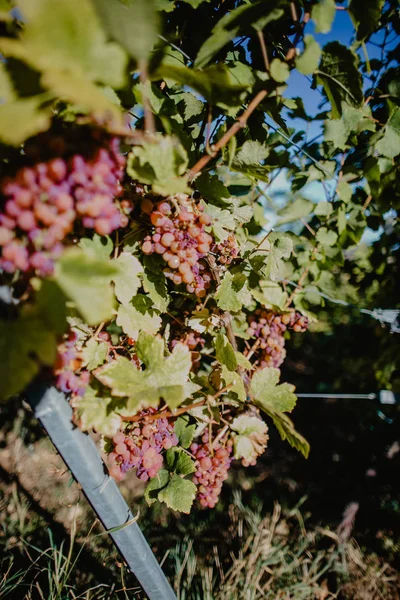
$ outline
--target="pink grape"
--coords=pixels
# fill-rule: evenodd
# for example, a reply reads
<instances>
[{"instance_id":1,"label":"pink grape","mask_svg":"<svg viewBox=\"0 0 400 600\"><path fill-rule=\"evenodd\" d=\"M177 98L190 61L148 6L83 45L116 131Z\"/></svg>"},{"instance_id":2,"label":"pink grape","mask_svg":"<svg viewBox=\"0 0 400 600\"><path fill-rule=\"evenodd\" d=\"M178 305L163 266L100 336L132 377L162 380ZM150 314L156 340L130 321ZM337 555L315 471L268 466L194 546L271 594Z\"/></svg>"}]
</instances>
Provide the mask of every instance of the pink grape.
<instances>
[{"instance_id":1,"label":"pink grape","mask_svg":"<svg viewBox=\"0 0 400 600\"><path fill-rule=\"evenodd\" d=\"M137 476L144 481L156 476L162 466L163 461L162 452L178 444L178 439L174 431L172 423L165 418L159 418L147 423L136 423L128 426L123 430L117 432L112 439L113 448L108 457L110 474L116 473L118 481L131 469L135 468ZM157 409L150 408L139 413L139 418L154 414Z\"/></svg>"}]
</instances>

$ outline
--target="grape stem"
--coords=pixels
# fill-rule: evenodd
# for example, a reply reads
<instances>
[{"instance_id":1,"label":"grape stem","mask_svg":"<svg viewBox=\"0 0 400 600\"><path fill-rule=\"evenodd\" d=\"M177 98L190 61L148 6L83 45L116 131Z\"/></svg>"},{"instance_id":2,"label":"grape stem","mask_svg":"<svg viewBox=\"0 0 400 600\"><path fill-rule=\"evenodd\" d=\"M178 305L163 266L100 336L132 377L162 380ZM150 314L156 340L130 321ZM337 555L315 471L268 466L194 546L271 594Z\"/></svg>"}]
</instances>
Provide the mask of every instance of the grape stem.
<instances>
[{"instance_id":1,"label":"grape stem","mask_svg":"<svg viewBox=\"0 0 400 600\"><path fill-rule=\"evenodd\" d=\"M122 418L123 421L128 422L137 422L142 421L147 422L151 422L160 418L171 418L176 417L198 407L204 406L208 401L208 397L200 401L180 408L174 411L165 411L164 409L153 414L144 416L136 415L128 417L124 416ZM211 397L215 399L219 397L229 390L233 386L230 384L220 390L215 394Z\"/></svg>"},{"instance_id":2,"label":"grape stem","mask_svg":"<svg viewBox=\"0 0 400 600\"><path fill-rule=\"evenodd\" d=\"M245 127L248 119L260 103L264 100L268 93L268 90L262 90L257 94L249 104L247 108L218 142L210 148L210 152L201 157L193 167L189 170L189 181L193 180L194 177L203 170L206 165L214 158L218 155L219 151L228 143L231 138L237 134L239 130Z\"/></svg>"}]
</instances>

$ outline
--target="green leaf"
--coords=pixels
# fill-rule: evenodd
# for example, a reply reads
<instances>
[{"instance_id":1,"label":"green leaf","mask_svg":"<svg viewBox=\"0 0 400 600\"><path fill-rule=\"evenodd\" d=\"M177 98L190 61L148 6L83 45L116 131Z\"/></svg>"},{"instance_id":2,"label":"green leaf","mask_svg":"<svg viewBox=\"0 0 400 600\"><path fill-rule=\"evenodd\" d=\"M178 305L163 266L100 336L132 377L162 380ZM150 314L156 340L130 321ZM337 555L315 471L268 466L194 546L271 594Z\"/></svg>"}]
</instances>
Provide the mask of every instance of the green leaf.
<instances>
[{"instance_id":1,"label":"green leaf","mask_svg":"<svg viewBox=\"0 0 400 600\"><path fill-rule=\"evenodd\" d=\"M353 193L352 188L350 184L344 181L341 181L338 185L336 190L339 197L342 201L346 203L350 201L352 197Z\"/></svg>"},{"instance_id":2,"label":"green leaf","mask_svg":"<svg viewBox=\"0 0 400 600\"><path fill-rule=\"evenodd\" d=\"M292 202L289 202L279 213L280 216L278 222L279 224L283 224L291 222L296 221L307 216L313 211L314 207L314 203L304 198L299 197Z\"/></svg>"},{"instance_id":3,"label":"green leaf","mask_svg":"<svg viewBox=\"0 0 400 600\"><path fill-rule=\"evenodd\" d=\"M231 168L232 170L240 172L248 177L267 182L269 181L269 174L271 170L270 166L259 164L267 158L269 151L267 148L257 141L247 140L236 154L232 163Z\"/></svg>"},{"instance_id":4,"label":"green leaf","mask_svg":"<svg viewBox=\"0 0 400 600\"><path fill-rule=\"evenodd\" d=\"M242 5L230 11L222 17L214 27L211 35L200 48L195 61L196 68L204 68L223 47L237 36L241 27L246 24L255 23L256 28L264 28L268 23L278 19L283 14L283 10L279 8L280 0L270 0L266 6L264 0L250 4ZM262 18L262 22L257 23L257 21Z\"/></svg>"},{"instance_id":5,"label":"green leaf","mask_svg":"<svg viewBox=\"0 0 400 600\"><path fill-rule=\"evenodd\" d=\"M118 273L113 279L115 286L115 294L118 300L123 304L129 303L136 294L141 284L141 280L139 275L143 273L143 267L137 258L128 252L122 252L117 259L111 263L118 268Z\"/></svg>"},{"instance_id":6,"label":"green leaf","mask_svg":"<svg viewBox=\"0 0 400 600\"><path fill-rule=\"evenodd\" d=\"M92 336L82 350L82 357L83 359L82 366L86 366L88 370L92 371L93 370L104 363L108 354L108 344L105 342L99 342Z\"/></svg>"},{"instance_id":7,"label":"green leaf","mask_svg":"<svg viewBox=\"0 0 400 600\"><path fill-rule=\"evenodd\" d=\"M197 491L197 489L194 483L177 475L174 474L171 478L167 486L160 491L158 495L158 500L165 503L170 509L188 514L189 514Z\"/></svg>"},{"instance_id":8,"label":"green leaf","mask_svg":"<svg viewBox=\"0 0 400 600\"><path fill-rule=\"evenodd\" d=\"M47 329L43 321L35 313L23 312L17 320L0 321L0 398L5 399L22 391L38 373L43 365L50 367L54 364L56 357L56 337L54 331Z\"/></svg>"},{"instance_id":9,"label":"green leaf","mask_svg":"<svg viewBox=\"0 0 400 600\"><path fill-rule=\"evenodd\" d=\"M255 371L251 379L250 392L253 398L255 404L264 410L268 410L284 412L288 412L292 411L296 403L296 397L294 393L294 386L287 383L279 384L280 373L279 369L271 368L263 368L265 369Z\"/></svg>"},{"instance_id":10,"label":"green leaf","mask_svg":"<svg viewBox=\"0 0 400 600\"><path fill-rule=\"evenodd\" d=\"M262 454L266 447L268 439L267 433L268 429L267 425L259 417L243 414L234 419L231 425L231 429L235 432L232 437L234 441L234 457L237 459L244 459L250 463L256 460L258 456Z\"/></svg>"},{"instance_id":11,"label":"green leaf","mask_svg":"<svg viewBox=\"0 0 400 600\"><path fill-rule=\"evenodd\" d=\"M166 453L166 461L167 467L170 472L185 476L192 473L196 470L194 461L182 448L172 447Z\"/></svg>"},{"instance_id":12,"label":"green leaf","mask_svg":"<svg viewBox=\"0 0 400 600\"><path fill-rule=\"evenodd\" d=\"M186 345L178 343L170 356L164 358L164 341L148 334L141 332L136 346L136 352L147 368L143 371L139 370L132 362L122 356L102 367L97 371L96 376L103 384L112 389L113 395L120 397L129 396L125 412L120 410L121 414L134 414L143 406L157 406L162 398L173 410L186 399L192 390L189 384L189 373L192 366L190 352Z\"/></svg>"},{"instance_id":13,"label":"green leaf","mask_svg":"<svg viewBox=\"0 0 400 600\"><path fill-rule=\"evenodd\" d=\"M178 438L180 446L186 449L190 447L194 437L196 429L197 428L195 424L190 424L190 419L188 415L181 415L175 422L174 431Z\"/></svg>"},{"instance_id":14,"label":"green leaf","mask_svg":"<svg viewBox=\"0 0 400 600\"><path fill-rule=\"evenodd\" d=\"M205 2L209 2L212 0L181 0L184 2L190 5L191 7L195 9L203 3Z\"/></svg>"},{"instance_id":15,"label":"green leaf","mask_svg":"<svg viewBox=\"0 0 400 600\"><path fill-rule=\"evenodd\" d=\"M117 273L111 262L95 258L92 253L88 253L78 248L72 248L65 251L62 256L56 264L55 273L55 280L66 296L73 301L77 309L89 325L95 325L112 317L114 306L114 296L111 286L111 280Z\"/></svg>"},{"instance_id":16,"label":"green leaf","mask_svg":"<svg viewBox=\"0 0 400 600\"><path fill-rule=\"evenodd\" d=\"M321 227L318 231L316 236L316 240L322 244L322 245L330 247L334 245L336 242L338 237L337 233L331 230L329 230L325 227Z\"/></svg>"},{"instance_id":17,"label":"green leaf","mask_svg":"<svg viewBox=\"0 0 400 600\"><path fill-rule=\"evenodd\" d=\"M110 94L105 92L105 88L99 86L90 81L83 75L75 73L65 73L57 70L45 72L42 77L41 82L45 88L49 89L54 95L63 100L77 105L79 110L92 113L100 118L106 114L112 116L117 120L121 117L120 107L115 102L110 100Z\"/></svg>"},{"instance_id":18,"label":"green leaf","mask_svg":"<svg viewBox=\"0 0 400 600\"><path fill-rule=\"evenodd\" d=\"M377 26L382 15L383 8L385 3L384 0L350 0L349 9L349 13L353 21L356 25L357 31L357 40L363 40L369 37L373 32Z\"/></svg>"},{"instance_id":19,"label":"green leaf","mask_svg":"<svg viewBox=\"0 0 400 600\"><path fill-rule=\"evenodd\" d=\"M291 238L283 234L274 234L272 233L254 252L250 259L250 263L254 270L259 273L264 277L274 282L282 278L285 267L284 259L288 259L292 253L293 245Z\"/></svg>"},{"instance_id":20,"label":"green leaf","mask_svg":"<svg viewBox=\"0 0 400 600\"><path fill-rule=\"evenodd\" d=\"M80 239L78 246L83 249L87 253L92 253L96 257L101 260L107 261L110 256L113 249L113 243L112 239L108 236L99 236L98 234L94 234L93 238L86 238L84 237Z\"/></svg>"},{"instance_id":21,"label":"green leaf","mask_svg":"<svg viewBox=\"0 0 400 600\"><path fill-rule=\"evenodd\" d=\"M102 19L104 26L113 38L119 42L135 60L146 60L150 52L157 41L160 26L156 3L154 0L94 0L94 3Z\"/></svg>"},{"instance_id":22,"label":"green leaf","mask_svg":"<svg viewBox=\"0 0 400 600\"><path fill-rule=\"evenodd\" d=\"M161 326L161 318L155 314L152 315L148 312L142 312L136 309L132 304L118 306L117 320L116 321L118 325L123 329L124 333L135 340L137 340L140 331L153 335L157 333Z\"/></svg>"},{"instance_id":23,"label":"green leaf","mask_svg":"<svg viewBox=\"0 0 400 600\"><path fill-rule=\"evenodd\" d=\"M188 163L187 153L181 144L175 139L171 137L158 135L153 140L142 143L143 145L134 147L128 158L127 172L132 178L141 182L152 186L155 193L167 196L177 193L190 193L190 189L188 188L187 177L184 177Z\"/></svg>"},{"instance_id":24,"label":"green leaf","mask_svg":"<svg viewBox=\"0 0 400 600\"><path fill-rule=\"evenodd\" d=\"M222 364L226 366L230 371L235 371L238 365L236 355L234 349L224 334L218 333L215 338L214 342L216 353L217 360Z\"/></svg>"},{"instance_id":25,"label":"green leaf","mask_svg":"<svg viewBox=\"0 0 400 600\"><path fill-rule=\"evenodd\" d=\"M74 396L71 402L74 409L75 418L79 424L80 428L85 431L93 429L105 436L112 437L116 434L120 427L122 422L121 416L114 411L119 406L114 399L109 396L99 396L96 390L88 386L83 397Z\"/></svg>"},{"instance_id":26,"label":"green leaf","mask_svg":"<svg viewBox=\"0 0 400 600\"><path fill-rule=\"evenodd\" d=\"M227 270L221 283L218 287L215 297L218 306L223 310L233 312L237 312L241 310L243 306L249 304L250 300L251 300L248 288L246 282L246 277L239 273L234 276Z\"/></svg>"},{"instance_id":27,"label":"green leaf","mask_svg":"<svg viewBox=\"0 0 400 600\"><path fill-rule=\"evenodd\" d=\"M270 72L272 77L276 82L280 83L284 83L288 79L290 72L288 64L284 62L277 58L274 58L271 63L270 68Z\"/></svg>"},{"instance_id":28,"label":"green leaf","mask_svg":"<svg viewBox=\"0 0 400 600\"><path fill-rule=\"evenodd\" d=\"M331 214L333 209L331 203L326 201L320 201L315 208L314 213L318 216L327 217Z\"/></svg>"},{"instance_id":29,"label":"green leaf","mask_svg":"<svg viewBox=\"0 0 400 600\"><path fill-rule=\"evenodd\" d=\"M40 288L37 292L35 302L35 311L43 322L46 329L54 331L59 336L66 332L67 326L67 317L66 296L55 282L48 279L40 281Z\"/></svg>"},{"instance_id":30,"label":"green leaf","mask_svg":"<svg viewBox=\"0 0 400 600\"><path fill-rule=\"evenodd\" d=\"M195 181L197 188L201 194L208 202L218 206L226 206L229 202L231 195L228 189L216 175L210 175L207 173L202 173Z\"/></svg>"},{"instance_id":31,"label":"green leaf","mask_svg":"<svg viewBox=\"0 0 400 600\"><path fill-rule=\"evenodd\" d=\"M92 81L100 82L118 88L124 84L126 60L124 52L115 44L108 42L92 4L91 0L73 0L53 2L53 0L19 0L18 4L26 20L24 29L19 40L2 40L0 46L5 55L20 58L41 72L58 71L83 76Z\"/></svg>"},{"instance_id":32,"label":"green leaf","mask_svg":"<svg viewBox=\"0 0 400 600\"><path fill-rule=\"evenodd\" d=\"M26 139L49 128L52 112L50 107L42 108L43 98L40 96L29 98L25 98L0 104L0 140L9 145L18 146Z\"/></svg>"},{"instance_id":33,"label":"green leaf","mask_svg":"<svg viewBox=\"0 0 400 600\"><path fill-rule=\"evenodd\" d=\"M170 476L169 472L165 469L161 469L154 478L151 479L146 487L144 494L145 499L148 505L150 506L156 502L158 497L159 492L161 489L166 487L170 480Z\"/></svg>"},{"instance_id":34,"label":"green leaf","mask_svg":"<svg viewBox=\"0 0 400 600\"><path fill-rule=\"evenodd\" d=\"M160 271L156 272L147 268L148 262L148 256L144 259L143 288L153 302L155 308L164 313L167 309L170 301L170 297L168 293L165 275Z\"/></svg>"},{"instance_id":35,"label":"green leaf","mask_svg":"<svg viewBox=\"0 0 400 600\"><path fill-rule=\"evenodd\" d=\"M312 7L311 16L316 25L315 30L318 33L328 33L331 29L335 17L336 11L336 5L335 0L319 0L319 2Z\"/></svg>"},{"instance_id":36,"label":"green leaf","mask_svg":"<svg viewBox=\"0 0 400 600\"><path fill-rule=\"evenodd\" d=\"M304 43L305 47L303 52L300 56L296 58L295 63L297 70L301 73L305 75L309 75L314 73L318 66L321 55L321 49L318 43L312 35L306 35L304 38Z\"/></svg>"},{"instance_id":37,"label":"green leaf","mask_svg":"<svg viewBox=\"0 0 400 600\"><path fill-rule=\"evenodd\" d=\"M392 113L388 121L385 126L385 132L383 137L379 140L375 146L376 150L382 155L391 159L395 158L400 152L400 108L396 107Z\"/></svg>"},{"instance_id":38,"label":"green leaf","mask_svg":"<svg viewBox=\"0 0 400 600\"><path fill-rule=\"evenodd\" d=\"M336 119L340 117L342 113L342 100L351 106L361 106L363 100L362 81L362 77L358 65L359 60L356 54L338 42L334 41L327 44L323 49L320 65L316 73L315 84L322 84L326 95L332 107L332 117Z\"/></svg>"},{"instance_id":39,"label":"green leaf","mask_svg":"<svg viewBox=\"0 0 400 600\"><path fill-rule=\"evenodd\" d=\"M255 299L263 306L267 308L283 308L285 304L287 299L287 295L279 284L271 281L262 280L259 282L260 290L255 288L251 288L251 293Z\"/></svg>"},{"instance_id":40,"label":"green leaf","mask_svg":"<svg viewBox=\"0 0 400 600\"><path fill-rule=\"evenodd\" d=\"M153 79L164 79L171 80L182 86L189 86L203 96L208 103L214 105L219 105L223 107L230 106L240 106L244 98L243 94L251 86L238 83L232 76L230 70L226 65L220 64L211 66L204 69L199 69L189 68L185 66L177 66L169 64L161 64L153 75Z\"/></svg>"},{"instance_id":41,"label":"green leaf","mask_svg":"<svg viewBox=\"0 0 400 600\"><path fill-rule=\"evenodd\" d=\"M245 402L246 400L246 392L243 380L241 376L235 371L231 371L224 365L222 365L221 372L221 377L224 382L225 386L229 386L229 393L235 393L238 397L240 401Z\"/></svg>"},{"instance_id":42,"label":"green leaf","mask_svg":"<svg viewBox=\"0 0 400 600\"><path fill-rule=\"evenodd\" d=\"M266 412L272 419L280 435L282 440L287 440L289 444L303 454L305 458L308 458L310 447L308 442L301 434L296 431L293 423L289 417L285 414L280 412L267 411Z\"/></svg>"}]
</instances>

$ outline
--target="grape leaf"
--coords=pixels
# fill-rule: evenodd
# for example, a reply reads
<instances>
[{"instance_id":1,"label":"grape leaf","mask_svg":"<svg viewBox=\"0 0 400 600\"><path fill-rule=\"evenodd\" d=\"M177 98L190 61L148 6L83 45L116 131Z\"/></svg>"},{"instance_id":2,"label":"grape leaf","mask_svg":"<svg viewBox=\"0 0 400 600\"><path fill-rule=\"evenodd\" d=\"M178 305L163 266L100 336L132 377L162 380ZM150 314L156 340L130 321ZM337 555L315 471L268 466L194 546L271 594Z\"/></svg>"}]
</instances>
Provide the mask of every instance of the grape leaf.
<instances>
[{"instance_id":1,"label":"grape leaf","mask_svg":"<svg viewBox=\"0 0 400 600\"><path fill-rule=\"evenodd\" d=\"M269 166L259 164L267 158L269 151L267 148L257 141L247 140L236 154L230 168L235 171L240 172L248 177L267 182L269 181L269 174L271 170Z\"/></svg>"},{"instance_id":2,"label":"grape leaf","mask_svg":"<svg viewBox=\"0 0 400 600\"><path fill-rule=\"evenodd\" d=\"M157 40L159 31L159 16L156 9L156 2L152 0L94 0L95 5L103 21L104 26L113 38L122 44L129 53L131 57L137 60L143 59L147 59L149 54Z\"/></svg>"},{"instance_id":3,"label":"grape leaf","mask_svg":"<svg viewBox=\"0 0 400 600\"><path fill-rule=\"evenodd\" d=\"M192 473L196 470L194 461L182 448L172 447L166 453L166 461L167 467L170 472L185 476Z\"/></svg>"},{"instance_id":4,"label":"grape leaf","mask_svg":"<svg viewBox=\"0 0 400 600\"><path fill-rule=\"evenodd\" d=\"M159 135L158 138L148 142L144 142L143 145L134 147L128 158L127 172L132 178L140 181L146 184L152 185L154 192L166 196L177 193L190 193L187 182L187 177L184 177L188 163L187 153L181 144L175 138Z\"/></svg>"},{"instance_id":5,"label":"grape leaf","mask_svg":"<svg viewBox=\"0 0 400 600\"><path fill-rule=\"evenodd\" d=\"M259 417L242 414L234 419L231 425L231 429L235 432L232 437L234 442L234 457L237 459L243 458L249 462L256 460L259 455L263 452L267 444L268 438L267 432L268 428L266 424Z\"/></svg>"},{"instance_id":6,"label":"grape leaf","mask_svg":"<svg viewBox=\"0 0 400 600\"><path fill-rule=\"evenodd\" d=\"M83 249L87 253L91 253L99 259L106 261L110 256L113 249L113 243L112 239L108 236L99 236L98 234L94 234L93 238L86 238L84 237L80 239L78 246Z\"/></svg>"},{"instance_id":7,"label":"grape leaf","mask_svg":"<svg viewBox=\"0 0 400 600\"><path fill-rule=\"evenodd\" d=\"M245 402L246 400L246 393L243 381L241 376L235 371L231 371L224 365L222 365L221 372L221 377L226 385L224 386L229 386L229 392L237 394L240 401Z\"/></svg>"},{"instance_id":8,"label":"grape leaf","mask_svg":"<svg viewBox=\"0 0 400 600\"><path fill-rule=\"evenodd\" d=\"M187 346L179 343L175 346L170 356L164 358L164 343L162 339L155 338L141 331L136 346L136 352L147 368L143 371L137 369L134 363L121 356L97 370L96 377L105 385L111 388L113 395L121 397L129 397L126 404L126 408L120 414L133 414L142 406L157 406L161 398L172 408L176 408L186 399L193 389L188 379L191 366L191 355Z\"/></svg>"},{"instance_id":9,"label":"grape leaf","mask_svg":"<svg viewBox=\"0 0 400 600\"><path fill-rule=\"evenodd\" d=\"M300 56L296 58L295 64L298 71L305 75L309 75L315 72L318 66L321 55L321 49L318 43L312 35L306 35L304 38L304 43L305 47L303 52Z\"/></svg>"},{"instance_id":10,"label":"grape leaf","mask_svg":"<svg viewBox=\"0 0 400 600\"><path fill-rule=\"evenodd\" d=\"M136 309L132 304L118 306L117 323L129 337L133 338L133 340L137 340L140 330L153 335L157 333L161 325L161 319L158 315L147 312L142 312Z\"/></svg>"},{"instance_id":11,"label":"grape leaf","mask_svg":"<svg viewBox=\"0 0 400 600\"><path fill-rule=\"evenodd\" d=\"M250 388L250 392L256 405L264 410L267 409L274 411L284 412L293 410L296 403L296 397L294 393L294 386L287 383L278 384L280 377L280 373L279 369L271 368L263 368L265 369L255 371L252 377Z\"/></svg>"},{"instance_id":12,"label":"grape leaf","mask_svg":"<svg viewBox=\"0 0 400 600\"><path fill-rule=\"evenodd\" d=\"M177 436L179 440L179 444L184 448L189 448L193 440L196 429L196 424L189 424L190 420L188 415L181 415L175 422L174 431Z\"/></svg>"},{"instance_id":13,"label":"grape leaf","mask_svg":"<svg viewBox=\"0 0 400 600\"><path fill-rule=\"evenodd\" d=\"M293 241L286 235L272 233L254 252L250 259L250 263L254 270L266 278L274 282L282 278L283 273L285 266L284 260L289 258L293 249Z\"/></svg>"},{"instance_id":14,"label":"grape leaf","mask_svg":"<svg viewBox=\"0 0 400 600\"><path fill-rule=\"evenodd\" d=\"M336 5L335 0L319 0L319 2L312 7L311 16L315 23L315 31L318 33L328 33L331 29L335 17L336 11Z\"/></svg>"},{"instance_id":15,"label":"grape leaf","mask_svg":"<svg viewBox=\"0 0 400 600\"><path fill-rule=\"evenodd\" d=\"M0 139L7 144L17 146L21 144L26 139L37 133L47 130L50 124L52 112L50 107L42 108L43 99L40 95L30 98L24 98L0 104Z\"/></svg>"},{"instance_id":16,"label":"grape leaf","mask_svg":"<svg viewBox=\"0 0 400 600\"><path fill-rule=\"evenodd\" d=\"M24 29L19 40L2 39L0 46L3 53L23 60L39 71L73 73L117 88L124 85L126 60L125 54L120 47L113 43L108 42L92 4L91 0L73 0L54 2L50 0L19 0L18 5L26 20Z\"/></svg>"},{"instance_id":17,"label":"grape leaf","mask_svg":"<svg viewBox=\"0 0 400 600\"><path fill-rule=\"evenodd\" d=\"M219 362L227 367L231 371L235 371L238 365L237 359L234 350L232 346L225 335L219 332L215 338L214 342L216 353L216 357Z\"/></svg>"},{"instance_id":18,"label":"grape leaf","mask_svg":"<svg viewBox=\"0 0 400 600\"><path fill-rule=\"evenodd\" d=\"M378 152L384 156L391 159L395 158L400 152L400 108L396 107L392 113L388 121L385 126L384 135L377 143L375 147Z\"/></svg>"},{"instance_id":19,"label":"grape leaf","mask_svg":"<svg viewBox=\"0 0 400 600\"><path fill-rule=\"evenodd\" d=\"M325 227L320 227L322 228L319 228L316 236L316 240L322 244L322 245L330 247L334 245L336 242L338 237L337 233L331 230L329 230Z\"/></svg>"},{"instance_id":20,"label":"grape leaf","mask_svg":"<svg viewBox=\"0 0 400 600\"><path fill-rule=\"evenodd\" d=\"M325 93L331 105L332 110L331 114L334 119L340 118L342 112L342 101L346 102L348 105L357 107L361 106L363 100L362 79L358 66L359 59L353 51L347 48L338 42L334 41L327 44L323 49L321 61L315 75L314 88L316 84L322 84Z\"/></svg>"},{"instance_id":21,"label":"grape leaf","mask_svg":"<svg viewBox=\"0 0 400 600\"><path fill-rule=\"evenodd\" d=\"M246 278L243 274L239 273L234 276L227 270L221 283L218 287L215 298L219 307L223 310L233 312L237 312L241 310L243 306L249 304L251 300L251 296L247 286Z\"/></svg>"},{"instance_id":22,"label":"grape leaf","mask_svg":"<svg viewBox=\"0 0 400 600\"><path fill-rule=\"evenodd\" d=\"M114 399L109 396L99 396L96 390L88 386L83 397L73 396L71 403L74 409L75 418L79 423L80 428L85 431L93 429L105 436L112 437L116 434L120 427L122 422L121 416L115 412L121 402Z\"/></svg>"},{"instance_id":23,"label":"grape leaf","mask_svg":"<svg viewBox=\"0 0 400 600\"><path fill-rule=\"evenodd\" d=\"M284 62L277 58L274 58L271 63L270 68L270 72L272 77L276 82L280 83L284 83L288 79L290 72L288 64Z\"/></svg>"},{"instance_id":24,"label":"grape leaf","mask_svg":"<svg viewBox=\"0 0 400 600\"><path fill-rule=\"evenodd\" d=\"M177 66L168 64L161 64L152 76L156 80L161 79L165 79L173 81L181 85L185 85L197 91L210 104L224 107L229 106L240 106L244 99L244 92L249 89L249 85L245 84L239 83L233 78L228 67L222 64L213 65L204 69L199 69L189 68L185 66Z\"/></svg>"},{"instance_id":25,"label":"grape leaf","mask_svg":"<svg viewBox=\"0 0 400 600\"><path fill-rule=\"evenodd\" d=\"M272 419L280 435L282 440L287 440L289 444L303 454L306 459L309 454L310 448L309 444L305 438L301 434L297 432L292 421L286 414L278 411L276 412L267 409L265 411Z\"/></svg>"},{"instance_id":26,"label":"grape leaf","mask_svg":"<svg viewBox=\"0 0 400 600\"><path fill-rule=\"evenodd\" d=\"M153 505L157 500L158 494L161 489L167 486L170 479L170 473L165 469L161 469L154 478L151 479L146 487L144 494L145 499L149 506Z\"/></svg>"},{"instance_id":27,"label":"grape leaf","mask_svg":"<svg viewBox=\"0 0 400 600\"><path fill-rule=\"evenodd\" d=\"M111 279L116 275L117 271L111 262L95 258L92 254L78 248L67 249L56 264L55 273L55 280L67 297L71 299L80 313L89 325L95 325L112 317L114 305L114 295L110 283Z\"/></svg>"},{"instance_id":28,"label":"grape leaf","mask_svg":"<svg viewBox=\"0 0 400 600\"><path fill-rule=\"evenodd\" d=\"M195 66L199 68L203 68L208 64L218 51L237 36L241 27L246 24L254 23L256 28L263 28L270 22L279 19L283 12L279 7L281 3L280 0L270 0L267 5L263 0L250 4L242 5L230 11L221 18L214 27L210 36L202 45L196 57ZM257 23L258 19L261 22Z\"/></svg>"},{"instance_id":29,"label":"grape leaf","mask_svg":"<svg viewBox=\"0 0 400 600\"><path fill-rule=\"evenodd\" d=\"M362 40L368 38L378 24L381 17L383 8L385 3L384 0L350 0L349 9L349 13L353 21L356 25L357 31L357 39Z\"/></svg>"},{"instance_id":30,"label":"grape leaf","mask_svg":"<svg viewBox=\"0 0 400 600\"><path fill-rule=\"evenodd\" d=\"M332 212L333 208L331 203L327 201L320 201L316 206L314 211L315 215L323 217L328 217Z\"/></svg>"},{"instance_id":31,"label":"grape leaf","mask_svg":"<svg viewBox=\"0 0 400 600\"><path fill-rule=\"evenodd\" d=\"M52 366L56 358L56 337L54 331L48 330L43 321L33 312L32 314L26 313L21 314L17 320L0 321L0 398L5 399L22 391L38 373L42 365Z\"/></svg>"},{"instance_id":32,"label":"grape leaf","mask_svg":"<svg viewBox=\"0 0 400 600\"><path fill-rule=\"evenodd\" d=\"M303 198L297 198L294 202L290 203L282 209L279 213L280 216L278 222L279 224L283 224L298 220L299 219L309 215L313 210L314 206L313 202L310 201Z\"/></svg>"},{"instance_id":33,"label":"grape leaf","mask_svg":"<svg viewBox=\"0 0 400 600\"><path fill-rule=\"evenodd\" d=\"M171 478L167 486L162 489L161 490L158 495L158 500L165 503L170 509L188 514L189 514L197 491L197 489L194 483L175 474Z\"/></svg>"},{"instance_id":34,"label":"grape leaf","mask_svg":"<svg viewBox=\"0 0 400 600\"><path fill-rule=\"evenodd\" d=\"M88 370L92 371L99 366L104 363L108 354L108 344L105 342L99 342L93 337L88 340L88 341L82 350L82 357L83 359L82 366L86 366Z\"/></svg>"},{"instance_id":35,"label":"grape leaf","mask_svg":"<svg viewBox=\"0 0 400 600\"><path fill-rule=\"evenodd\" d=\"M118 273L113 279L115 286L115 294L118 300L123 304L128 304L136 294L141 285L141 281L139 275L143 273L143 268L138 259L128 252L122 252L116 260L112 264L118 268Z\"/></svg>"}]
</instances>

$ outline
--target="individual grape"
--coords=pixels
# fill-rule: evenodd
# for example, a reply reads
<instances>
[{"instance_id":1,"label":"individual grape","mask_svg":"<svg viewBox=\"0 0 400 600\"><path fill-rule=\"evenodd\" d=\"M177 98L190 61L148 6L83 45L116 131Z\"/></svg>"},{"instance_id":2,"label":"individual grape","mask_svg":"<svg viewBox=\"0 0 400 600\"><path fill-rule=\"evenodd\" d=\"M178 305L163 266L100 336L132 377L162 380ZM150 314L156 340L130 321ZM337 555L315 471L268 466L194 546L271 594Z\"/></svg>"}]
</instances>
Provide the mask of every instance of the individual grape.
<instances>
[{"instance_id":1,"label":"individual grape","mask_svg":"<svg viewBox=\"0 0 400 600\"><path fill-rule=\"evenodd\" d=\"M0 213L0 245L1 249L0 268L11 273L17 270L24 272L34 271L43 276L52 274L54 260L60 255L59 244L73 229L76 222L80 220L84 227L93 229L100 235L108 235L117 228L128 224L128 215L121 213L114 199L122 193L121 182L126 159L119 153L118 140L92 130L83 140L75 139L72 144L61 138L55 144L51 134L39 136L26 144L25 153L27 160L33 160L33 164L22 167L11 177L4 178L0 184L0 202L3 207ZM50 158L56 148L64 153L58 158ZM78 143L82 154L75 154Z\"/></svg>"},{"instance_id":2,"label":"individual grape","mask_svg":"<svg viewBox=\"0 0 400 600\"><path fill-rule=\"evenodd\" d=\"M224 444L221 439L215 444L211 444L208 431L206 431L201 438L201 443L193 443L189 449L196 458L195 465L196 470L192 480L198 487L197 498L202 507L214 508L218 501L222 488L223 482L227 479L229 470L232 460L232 442L229 438Z\"/></svg>"},{"instance_id":3,"label":"individual grape","mask_svg":"<svg viewBox=\"0 0 400 600\"><path fill-rule=\"evenodd\" d=\"M142 424L139 422L128 426L124 431L120 431L115 434L112 440L113 447L112 451L108 456L110 474L120 481L130 469L135 468L137 477L144 481L156 476L163 463L162 452L178 444L178 439L174 431L173 425L165 418L158 418L151 422ZM157 409L149 408L139 414L144 417L155 413Z\"/></svg>"},{"instance_id":4,"label":"individual grape","mask_svg":"<svg viewBox=\"0 0 400 600\"><path fill-rule=\"evenodd\" d=\"M209 253L214 240L205 230L205 226L211 224L211 218L203 212L203 206L182 193L170 200L164 200L152 205L151 212L149 205L150 199L142 201L142 211L149 215L153 229L152 234L145 237L142 244L142 250L144 254L149 255L155 253L162 256L167 265L164 274L176 285L186 284L186 290L200 298L206 295L206 290L210 287L212 279L207 266L203 260Z\"/></svg>"},{"instance_id":5,"label":"individual grape","mask_svg":"<svg viewBox=\"0 0 400 600\"><path fill-rule=\"evenodd\" d=\"M257 309L254 314L248 318L249 326L247 330L248 335L259 340L258 347L256 354L258 358L260 367L272 367L279 368L283 362L286 356L284 332L288 329L292 329L296 332L304 332L308 326L308 319L297 311L292 311L282 314L274 313L273 311L262 309Z\"/></svg>"}]
</instances>

